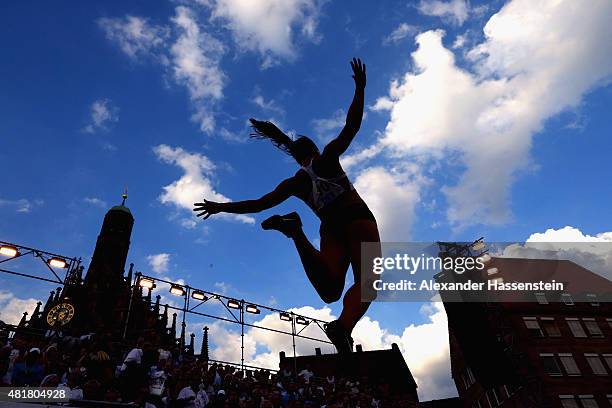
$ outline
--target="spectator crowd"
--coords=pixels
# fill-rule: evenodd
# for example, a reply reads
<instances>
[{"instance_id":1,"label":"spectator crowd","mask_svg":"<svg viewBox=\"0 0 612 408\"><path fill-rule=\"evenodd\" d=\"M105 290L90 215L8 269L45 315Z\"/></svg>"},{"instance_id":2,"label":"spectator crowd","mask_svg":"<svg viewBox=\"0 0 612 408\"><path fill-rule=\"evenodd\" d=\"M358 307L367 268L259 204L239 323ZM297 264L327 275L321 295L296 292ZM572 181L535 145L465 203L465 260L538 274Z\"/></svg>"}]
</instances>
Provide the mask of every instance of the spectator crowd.
<instances>
[{"instance_id":1,"label":"spectator crowd","mask_svg":"<svg viewBox=\"0 0 612 408\"><path fill-rule=\"evenodd\" d=\"M151 408L182 407L239 408L356 408L411 407L408 396L394 394L388 384L380 383L371 378L349 378L319 377L308 367L295 374L291 367L281 367L281 371L259 370L243 370L235 366L210 362L187 354L181 354L178 348L171 350L158 349L141 339L128 350L107 336L88 335L79 338L65 337L45 341L44 345L14 338L0 349L0 387L57 387L65 390L73 402L68 405L84 404L88 401L102 401Z\"/></svg>"}]
</instances>

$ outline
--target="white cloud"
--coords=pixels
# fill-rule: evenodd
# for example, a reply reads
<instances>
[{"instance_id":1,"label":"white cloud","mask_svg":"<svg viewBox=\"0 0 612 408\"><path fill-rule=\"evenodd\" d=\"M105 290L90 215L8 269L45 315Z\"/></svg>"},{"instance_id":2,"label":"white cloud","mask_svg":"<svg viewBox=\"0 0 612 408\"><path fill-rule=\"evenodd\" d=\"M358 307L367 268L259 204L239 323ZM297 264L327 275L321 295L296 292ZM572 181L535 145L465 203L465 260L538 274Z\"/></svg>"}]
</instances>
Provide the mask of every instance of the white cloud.
<instances>
[{"instance_id":1,"label":"white cloud","mask_svg":"<svg viewBox=\"0 0 612 408\"><path fill-rule=\"evenodd\" d=\"M90 114L89 123L84 127L83 131L87 133L95 133L101 130L107 130L112 123L116 123L119 119L118 114L119 110L118 107L114 106L110 99L100 99L93 102L90 108Z\"/></svg>"},{"instance_id":2,"label":"white cloud","mask_svg":"<svg viewBox=\"0 0 612 408\"><path fill-rule=\"evenodd\" d=\"M378 321L365 317L358 323L353 333L355 344L361 344L364 350L389 349L392 343L397 343L418 385L419 399L425 400L456 395L456 390L450 375L450 360L446 316L441 303L432 303L422 307L421 312L427 320L423 324L407 326L401 333L394 333L381 327ZM288 355L292 355L292 345L290 336L258 329L250 328L245 331L245 363L253 365L274 368L278 367L278 353L284 350ZM226 361L240 361L240 336L238 330L232 330L231 326L221 323L214 323L210 328L211 339L223 338L223 342L216 343L211 350L211 358ZM296 338L296 350L298 355L312 355L315 347L321 347L323 353L331 353L335 352L332 346L312 341ZM327 321L336 319L327 306L319 309L308 306L289 309L295 313ZM280 320L277 314L268 314L253 324L279 330L290 331L290 324ZM303 335L326 340L325 335L314 323L304 328Z\"/></svg>"},{"instance_id":3,"label":"white cloud","mask_svg":"<svg viewBox=\"0 0 612 408\"><path fill-rule=\"evenodd\" d=\"M567 226L559 229L550 228L543 233L532 233L526 242L570 243L573 242L608 242L612 243L612 232L599 233L593 236L585 234L575 227Z\"/></svg>"},{"instance_id":4,"label":"white cloud","mask_svg":"<svg viewBox=\"0 0 612 408\"><path fill-rule=\"evenodd\" d=\"M355 186L370 208L378 223L382 241L405 241L410 235L410 228L414 220L414 210L419 200L419 189L424 181L414 176L414 169L407 169L403 171L393 170L387 170L382 167L372 167L361 171L355 181Z\"/></svg>"},{"instance_id":5,"label":"white cloud","mask_svg":"<svg viewBox=\"0 0 612 408\"><path fill-rule=\"evenodd\" d=\"M418 29L416 26L405 23L401 23L386 37L383 39L382 44L387 45L399 42L409 36L416 34Z\"/></svg>"},{"instance_id":6,"label":"white cloud","mask_svg":"<svg viewBox=\"0 0 612 408\"><path fill-rule=\"evenodd\" d=\"M274 64L277 57L293 61L297 54L295 43L296 32L306 39L311 41L318 42L320 38L316 31L322 2L318 0L261 0L257 1L245 0L212 0L199 2L210 8L213 20L220 19L232 32L236 45L242 49L259 52L264 58L264 67Z\"/></svg>"},{"instance_id":7,"label":"white cloud","mask_svg":"<svg viewBox=\"0 0 612 408\"><path fill-rule=\"evenodd\" d=\"M417 8L419 12L425 15L439 17L453 24L462 25L467 19L470 13L470 8L467 0L451 0L447 1L441 0L421 0Z\"/></svg>"},{"instance_id":8,"label":"white cloud","mask_svg":"<svg viewBox=\"0 0 612 408\"><path fill-rule=\"evenodd\" d=\"M467 38L467 33L461 35L457 35L454 42L453 43L452 48L455 49L461 48L466 44Z\"/></svg>"},{"instance_id":9,"label":"white cloud","mask_svg":"<svg viewBox=\"0 0 612 408\"><path fill-rule=\"evenodd\" d=\"M146 257L147 261L155 274L163 274L167 272L169 268L170 254L166 253L161 253L157 254L153 254Z\"/></svg>"},{"instance_id":10,"label":"white cloud","mask_svg":"<svg viewBox=\"0 0 612 408\"><path fill-rule=\"evenodd\" d=\"M343 109L339 109L334 112L332 116L327 118L315 119L311 122L316 135L319 140L326 143L330 141L338 135L338 131L345 125L346 121L346 113Z\"/></svg>"},{"instance_id":11,"label":"white cloud","mask_svg":"<svg viewBox=\"0 0 612 408\"><path fill-rule=\"evenodd\" d=\"M501 256L506 257L533 259L554 259L569 260L612 281L612 232L602 232L593 236L584 233L575 227L566 226L558 229L551 228L542 233L532 233L525 243L517 243L505 247Z\"/></svg>"},{"instance_id":12,"label":"white cloud","mask_svg":"<svg viewBox=\"0 0 612 408\"><path fill-rule=\"evenodd\" d=\"M168 27L151 24L148 19L135 16L128 15L122 18L101 18L97 21L99 26L105 33L108 40L117 42L122 51L131 58L136 58L142 56L154 55L163 56L159 52L164 45L169 35L169 31Z\"/></svg>"},{"instance_id":13,"label":"white cloud","mask_svg":"<svg viewBox=\"0 0 612 408\"><path fill-rule=\"evenodd\" d=\"M168 185L162 188L164 191L158 199L164 204L171 204L180 209L184 209L193 215L193 203L200 202L204 198L212 201L225 202L230 201L229 199L215 190L211 180L215 172L215 164L205 156L197 153L191 153L186 151L179 147L173 148L167 145L157 145L153 150L158 158L166 163L175 165L181 168L184 173L179 179ZM256 221L251 217L244 215L222 214L218 214L211 217L214 218L228 218L251 224ZM185 225L184 220L180 223Z\"/></svg>"},{"instance_id":14,"label":"white cloud","mask_svg":"<svg viewBox=\"0 0 612 408\"><path fill-rule=\"evenodd\" d=\"M196 228L197 224L196 220L189 218L181 218L179 221L180 225L187 229L192 229Z\"/></svg>"},{"instance_id":15,"label":"white cloud","mask_svg":"<svg viewBox=\"0 0 612 408\"><path fill-rule=\"evenodd\" d=\"M33 200L25 199L9 200L0 198L0 207L3 207L11 209L18 213L30 213L35 207L39 207L43 205L44 201L39 199Z\"/></svg>"},{"instance_id":16,"label":"white cloud","mask_svg":"<svg viewBox=\"0 0 612 408\"><path fill-rule=\"evenodd\" d=\"M256 93L252 100L253 103L264 111L277 114L283 116L285 115L285 111L274 99L266 100L263 95L262 96L259 90L260 89L256 89Z\"/></svg>"},{"instance_id":17,"label":"white cloud","mask_svg":"<svg viewBox=\"0 0 612 408\"><path fill-rule=\"evenodd\" d=\"M230 290L232 288L230 284L220 281L222 282L215 282L214 285L217 290L222 294L227 294Z\"/></svg>"},{"instance_id":18,"label":"white cloud","mask_svg":"<svg viewBox=\"0 0 612 408\"><path fill-rule=\"evenodd\" d=\"M145 18L132 16L121 18L103 18L98 21L99 26L104 30L108 39L117 43L124 53L131 58L148 55L168 69L177 84L184 86L187 90L194 110L192 120L197 123L203 132L210 133L214 130L215 124L214 106L223 96L223 90L227 82L227 78L220 66L221 59L225 52L224 44L212 36L202 28L196 13L188 7L177 6L171 21L175 34L171 39L171 27L154 25ZM87 125L85 131L92 132L96 130L96 125Z\"/></svg>"},{"instance_id":19,"label":"white cloud","mask_svg":"<svg viewBox=\"0 0 612 408\"><path fill-rule=\"evenodd\" d=\"M36 306L38 299L30 298L24 299L16 297L13 293L4 290L0 290L0 320L10 324L18 324L23 315L24 312L28 312L28 317L29 319Z\"/></svg>"},{"instance_id":20,"label":"white cloud","mask_svg":"<svg viewBox=\"0 0 612 408\"><path fill-rule=\"evenodd\" d=\"M477 223L502 224L511 220L510 189L518 173L527 169L530 163L529 153L533 136L542 129L546 119L564 110L578 106L584 95L610 78L612 71L612 54L603 52L612 36L612 27L604 16L612 14L612 3L604 0L592 1L587 8L573 1L543 1L513 0L491 17L484 28L485 40L468 53L472 62L471 72L457 67L453 53L442 44L443 30L428 31L417 36L418 49L412 54L414 68L392 82L388 96L379 99L374 106L374 110L388 110L391 114L383 137L371 150L375 151L385 150L397 161L402 157L437 163L446 158L458 158L465 167L456 184L441 187L448 203L447 218L456 227Z\"/></svg>"},{"instance_id":21,"label":"white cloud","mask_svg":"<svg viewBox=\"0 0 612 408\"><path fill-rule=\"evenodd\" d=\"M175 80L186 87L196 111L191 119L198 123L202 131L210 133L214 130L215 121L212 111L212 102L220 100L223 96L223 89L227 80L226 76L220 68L220 60L225 52L225 48L222 43L204 31L200 29L195 13L187 7L179 6L176 10L176 15L171 19L180 34L170 49Z\"/></svg>"},{"instance_id":22,"label":"white cloud","mask_svg":"<svg viewBox=\"0 0 612 408\"><path fill-rule=\"evenodd\" d=\"M106 201L96 197L85 197L83 200L85 203L99 207L103 208L107 207L107 205Z\"/></svg>"}]
</instances>

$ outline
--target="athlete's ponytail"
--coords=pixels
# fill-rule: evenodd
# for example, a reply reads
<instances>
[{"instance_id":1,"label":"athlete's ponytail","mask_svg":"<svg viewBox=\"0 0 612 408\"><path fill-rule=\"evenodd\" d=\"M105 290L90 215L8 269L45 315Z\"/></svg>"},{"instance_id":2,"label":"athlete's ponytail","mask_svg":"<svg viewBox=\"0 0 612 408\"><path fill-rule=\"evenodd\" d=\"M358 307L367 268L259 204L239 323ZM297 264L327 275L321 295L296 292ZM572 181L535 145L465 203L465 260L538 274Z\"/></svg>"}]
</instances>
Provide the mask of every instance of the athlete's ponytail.
<instances>
[{"instance_id":1,"label":"athlete's ponytail","mask_svg":"<svg viewBox=\"0 0 612 408\"><path fill-rule=\"evenodd\" d=\"M268 139L278 148L282 151L291 156L299 163L301 164L303 160L319 152L319 151L316 145L311 139L306 136L300 136L298 139L294 140L284 133L275 125L268 121L259 121L251 118L250 121L252 125L253 131L250 136L259 139Z\"/></svg>"},{"instance_id":2,"label":"athlete's ponytail","mask_svg":"<svg viewBox=\"0 0 612 408\"><path fill-rule=\"evenodd\" d=\"M268 139L279 149L289 155L292 155L291 149L291 145L293 141L289 136L284 133L275 125L271 122L267 121L259 121L252 118L250 120L254 132L249 135L253 138L262 139Z\"/></svg>"}]
</instances>

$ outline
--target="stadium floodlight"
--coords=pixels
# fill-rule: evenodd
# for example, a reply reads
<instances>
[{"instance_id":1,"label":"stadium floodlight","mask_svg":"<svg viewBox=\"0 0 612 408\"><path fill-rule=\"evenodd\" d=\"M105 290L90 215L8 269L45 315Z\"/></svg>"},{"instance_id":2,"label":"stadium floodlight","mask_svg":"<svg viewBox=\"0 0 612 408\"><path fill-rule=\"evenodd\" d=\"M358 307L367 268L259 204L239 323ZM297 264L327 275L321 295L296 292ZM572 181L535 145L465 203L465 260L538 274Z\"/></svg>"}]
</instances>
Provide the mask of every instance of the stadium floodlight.
<instances>
[{"instance_id":1,"label":"stadium floodlight","mask_svg":"<svg viewBox=\"0 0 612 408\"><path fill-rule=\"evenodd\" d=\"M203 301L207 300L207 296L202 291L196 290L197 291L193 291L191 295L193 299Z\"/></svg>"},{"instance_id":2,"label":"stadium floodlight","mask_svg":"<svg viewBox=\"0 0 612 408\"><path fill-rule=\"evenodd\" d=\"M170 293L177 296L184 296L185 294L185 289L181 286L177 284L172 284L170 289Z\"/></svg>"},{"instance_id":3,"label":"stadium floodlight","mask_svg":"<svg viewBox=\"0 0 612 408\"><path fill-rule=\"evenodd\" d=\"M7 257L15 257L20 254L19 253L18 249L15 247L11 245L3 245L1 246L0 247L0 254Z\"/></svg>"},{"instance_id":4,"label":"stadium floodlight","mask_svg":"<svg viewBox=\"0 0 612 408\"><path fill-rule=\"evenodd\" d=\"M285 312L280 312L279 316L280 318L280 320L287 321L291 321L292 319L289 313Z\"/></svg>"},{"instance_id":5,"label":"stadium floodlight","mask_svg":"<svg viewBox=\"0 0 612 408\"><path fill-rule=\"evenodd\" d=\"M309 321L305 318L301 316L297 316L295 321L296 321L297 324L306 325L310 324L309 323Z\"/></svg>"},{"instance_id":6,"label":"stadium floodlight","mask_svg":"<svg viewBox=\"0 0 612 408\"><path fill-rule=\"evenodd\" d=\"M143 288L152 289L156 286L153 279L144 277L140 277L138 281L138 286L142 287Z\"/></svg>"},{"instance_id":7,"label":"stadium floodlight","mask_svg":"<svg viewBox=\"0 0 612 408\"><path fill-rule=\"evenodd\" d=\"M255 305L251 304L248 304L245 309L248 313L256 314L260 314L261 313L259 308Z\"/></svg>"},{"instance_id":8,"label":"stadium floodlight","mask_svg":"<svg viewBox=\"0 0 612 408\"><path fill-rule=\"evenodd\" d=\"M480 240L475 241L471 246L474 251L479 251L484 249L485 248L485 244L483 240L482 239L478 239Z\"/></svg>"},{"instance_id":9,"label":"stadium floodlight","mask_svg":"<svg viewBox=\"0 0 612 408\"><path fill-rule=\"evenodd\" d=\"M66 261L62 258L57 257L53 257L48 260L48 265L55 268L66 268L68 265Z\"/></svg>"},{"instance_id":10,"label":"stadium floodlight","mask_svg":"<svg viewBox=\"0 0 612 408\"><path fill-rule=\"evenodd\" d=\"M227 303L227 305L229 308L236 309L240 309L241 307L240 302L234 299L229 299Z\"/></svg>"}]
</instances>

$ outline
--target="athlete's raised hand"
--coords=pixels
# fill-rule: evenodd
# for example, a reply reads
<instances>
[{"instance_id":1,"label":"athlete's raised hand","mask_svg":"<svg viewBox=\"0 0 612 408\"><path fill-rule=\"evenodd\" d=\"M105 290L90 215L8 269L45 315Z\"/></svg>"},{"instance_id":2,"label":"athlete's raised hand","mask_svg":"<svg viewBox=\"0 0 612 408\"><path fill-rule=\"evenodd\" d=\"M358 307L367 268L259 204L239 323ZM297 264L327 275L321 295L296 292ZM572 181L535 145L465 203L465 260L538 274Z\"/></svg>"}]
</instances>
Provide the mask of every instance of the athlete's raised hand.
<instances>
[{"instance_id":1,"label":"athlete's raised hand","mask_svg":"<svg viewBox=\"0 0 612 408\"><path fill-rule=\"evenodd\" d=\"M198 212L197 217L203 217L203 219L207 219L212 215L217 213L222 212L222 203L215 202L204 199L204 201L199 203L194 203L194 207L193 211Z\"/></svg>"},{"instance_id":2,"label":"athlete's raised hand","mask_svg":"<svg viewBox=\"0 0 612 408\"><path fill-rule=\"evenodd\" d=\"M357 88L365 88L366 84L366 65L358 58L353 58L351 62L350 62L353 73L352 77L354 80Z\"/></svg>"}]
</instances>

